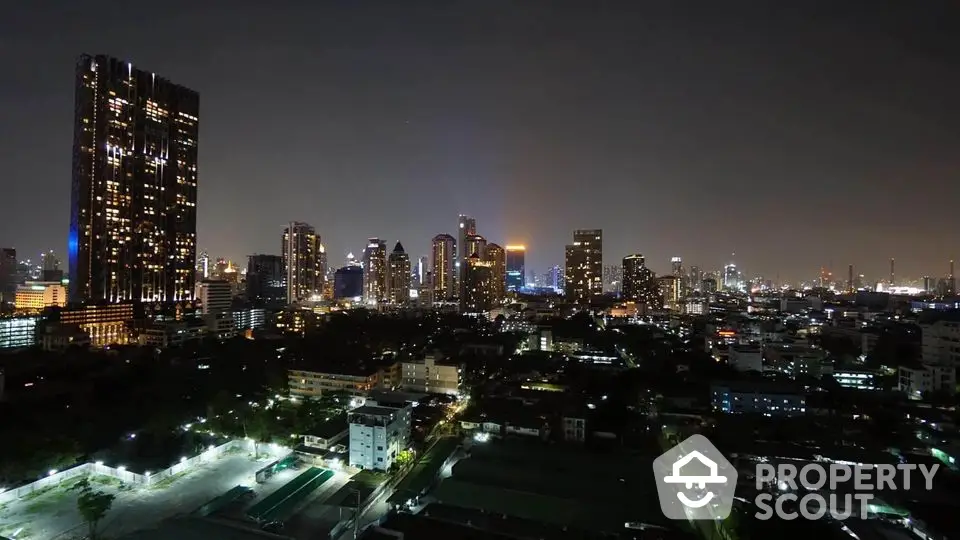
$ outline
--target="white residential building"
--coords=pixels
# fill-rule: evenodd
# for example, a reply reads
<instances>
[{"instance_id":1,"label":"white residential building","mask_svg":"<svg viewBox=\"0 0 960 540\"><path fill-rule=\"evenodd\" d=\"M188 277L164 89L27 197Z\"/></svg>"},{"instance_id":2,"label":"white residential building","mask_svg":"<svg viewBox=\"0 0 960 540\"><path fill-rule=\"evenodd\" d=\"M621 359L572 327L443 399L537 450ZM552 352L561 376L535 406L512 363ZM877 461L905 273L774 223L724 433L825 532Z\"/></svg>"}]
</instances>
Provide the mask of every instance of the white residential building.
<instances>
[{"instance_id":1,"label":"white residential building","mask_svg":"<svg viewBox=\"0 0 960 540\"><path fill-rule=\"evenodd\" d=\"M202 312L208 331L221 339L228 339L236 336L236 331L231 306L233 294L231 285L228 281L212 280L204 280L196 284L196 298L200 301Z\"/></svg>"},{"instance_id":2,"label":"white residential building","mask_svg":"<svg viewBox=\"0 0 960 540\"><path fill-rule=\"evenodd\" d=\"M349 428L349 465L355 467L387 471L395 461L400 452L406 449L409 443L411 420L411 409L410 405L399 408L380 406L374 401L368 401L366 404L353 410L348 413Z\"/></svg>"},{"instance_id":3,"label":"white residential building","mask_svg":"<svg viewBox=\"0 0 960 540\"><path fill-rule=\"evenodd\" d=\"M436 357L429 355L423 359L411 362L403 362L401 369L401 388L406 391L433 394L444 394L455 395L459 393L461 388L461 382L462 366L456 364L440 362Z\"/></svg>"},{"instance_id":4,"label":"white residential building","mask_svg":"<svg viewBox=\"0 0 960 540\"><path fill-rule=\"evenodd\" d=\"M956 382L955 369L954 365L932 364L925 363L918 366L900 366L898 372L898 388L912 398L919 398L926 392L938 391L955 392Z\"/></svg>"},{"instance_id":5,"label":"white residential building","mask_svg":"<svg viewBox=\"0 0 960 540\"><path fill-rule=\"evenodd\" d=\"M920 323L922 334L921 339L922 361L926 363L960 366L960 320L945 318L929 323Z\"/></svg>"}]
</instances>

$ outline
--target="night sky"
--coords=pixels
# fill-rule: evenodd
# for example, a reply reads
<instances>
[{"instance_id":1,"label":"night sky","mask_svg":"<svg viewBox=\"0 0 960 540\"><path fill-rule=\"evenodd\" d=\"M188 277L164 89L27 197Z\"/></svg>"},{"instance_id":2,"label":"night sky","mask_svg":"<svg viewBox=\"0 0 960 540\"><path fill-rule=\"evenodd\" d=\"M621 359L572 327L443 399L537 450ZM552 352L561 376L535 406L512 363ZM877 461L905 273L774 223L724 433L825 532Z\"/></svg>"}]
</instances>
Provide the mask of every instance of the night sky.
<instances>
[{"instance_id":1,"label":"night sky","mask_svg":"<svg viewBox=\"0 0 960 540\"><path fill-rule=\"evenodd\" d=\"M369 235L402 242L412 256L426 255L432 235L455 232L458 212L474 216L489 242L528 244L528 270L561 263L574 228L603 228L605 263L616 264L627 253L642 252L655 271L667 271L671 255L706 269L717 269L732 257L748 275L807 280L828 264L843 277L850 262L870 277L886 277L889 257L897 257L897 276L942 275L958 249L960 174L960 55L953 30L960 21L947 1L900 2L804 1L795 2L547 1L138 2L53 0L5 3L0 18L0 168L2 175L0 246L14 246L26 257L52 247L65 257L69 214L75 59L81 52L111 54L200 92L199 248L242 262L249 253L280 253L280 232L288 220L307 221L323 236L331 264L340 266L348 250L359 254Z\"/></svg>"}]
</instances>

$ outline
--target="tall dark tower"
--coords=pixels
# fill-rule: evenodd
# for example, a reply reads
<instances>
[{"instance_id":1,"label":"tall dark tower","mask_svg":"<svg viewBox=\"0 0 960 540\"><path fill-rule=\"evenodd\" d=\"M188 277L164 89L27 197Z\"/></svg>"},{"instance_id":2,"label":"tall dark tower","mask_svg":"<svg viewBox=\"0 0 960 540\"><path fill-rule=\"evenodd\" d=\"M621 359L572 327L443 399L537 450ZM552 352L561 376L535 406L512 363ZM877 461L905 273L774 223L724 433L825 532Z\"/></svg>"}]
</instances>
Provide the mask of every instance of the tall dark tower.
<instances>
[{"instance_id":1,"label":"tall dark tower","mask_svg":"<svg viewBox=\"0 0 960 540\"><path fill-rule=\"evenodd\" d=\"M848 292L855 292L854 271L854 267L851 263L848 267L848 273L847 288Z\"/></svg>"},{"instance_id":2,"label":"tall dark tower","mask_svg":"<svg viewBox=\"0 0 960 540\"><path fill-rule=\"evenodd\" d=\"M161 302L193 299L195 279L199 93L175 84L150 72L136 69L130 63L103 55L82 55L76 65L75 119L71 205L71 222L68 244L70 278L69 301L138 301Z\"/></svg>"},{"instance_id":3,"label":"tall dark tower","mask_svg":"<svg viewBox=\"0 0 960 540\"><path fill-rule=\"evenodd\" d=\"M892 288L895 284L895 259L891 257L890 262L890 273L889 284Z\"/></svg>"}]
</instances>

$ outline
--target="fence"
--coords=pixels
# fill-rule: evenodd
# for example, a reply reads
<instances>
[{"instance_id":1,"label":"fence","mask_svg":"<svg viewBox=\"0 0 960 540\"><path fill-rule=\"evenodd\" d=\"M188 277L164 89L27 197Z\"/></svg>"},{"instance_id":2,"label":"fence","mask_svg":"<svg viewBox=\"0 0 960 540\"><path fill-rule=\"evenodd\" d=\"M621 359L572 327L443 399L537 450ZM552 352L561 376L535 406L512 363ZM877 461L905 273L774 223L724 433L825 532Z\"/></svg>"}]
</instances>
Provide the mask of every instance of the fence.
<instances>
[{"instance_id":1,"label":"fence","mask_svg":"<svg viewBox=\"0 0 960 540\"><path fill-rule=\"evenodd\" d=\"M202 453L190 458L184 458L167 469L155 472L135 473L122 467L112 467L99 462L89 462L52 474L26 485L0 492L0 505L20 498L36 491L51 487L55 487L72 478L85 475L101 475L111 477L132 485L145 486L176 475L202 464L214 461L230 451L241 451L254 452L254 441L247 439L235 439L216 447L212 446ZM289 449L274 444L266 445L273 455L283 455L289 453Z\"/></svg>"}]
</instances>

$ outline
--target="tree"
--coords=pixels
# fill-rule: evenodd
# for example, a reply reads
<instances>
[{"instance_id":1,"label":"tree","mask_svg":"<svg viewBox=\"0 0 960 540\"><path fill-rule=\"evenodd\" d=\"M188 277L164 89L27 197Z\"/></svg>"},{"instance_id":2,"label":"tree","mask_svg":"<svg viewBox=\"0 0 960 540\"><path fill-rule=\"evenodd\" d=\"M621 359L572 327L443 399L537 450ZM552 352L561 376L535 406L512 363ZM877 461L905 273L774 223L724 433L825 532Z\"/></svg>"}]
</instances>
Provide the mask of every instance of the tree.
<instances>
[{"instance_id":1,"label":"tree","mask_svg":"<svg viewBox=\"0 0 960 540\"><path fill-rule=\"evenodd\" d=\"M89 539L95 539L99 522L103 519L112 506L115 495L92 489L88 478L85 478L71 488L79 492L77 503L77 507L80 514L89 527Z\"/></svg>"}]
</instances>

